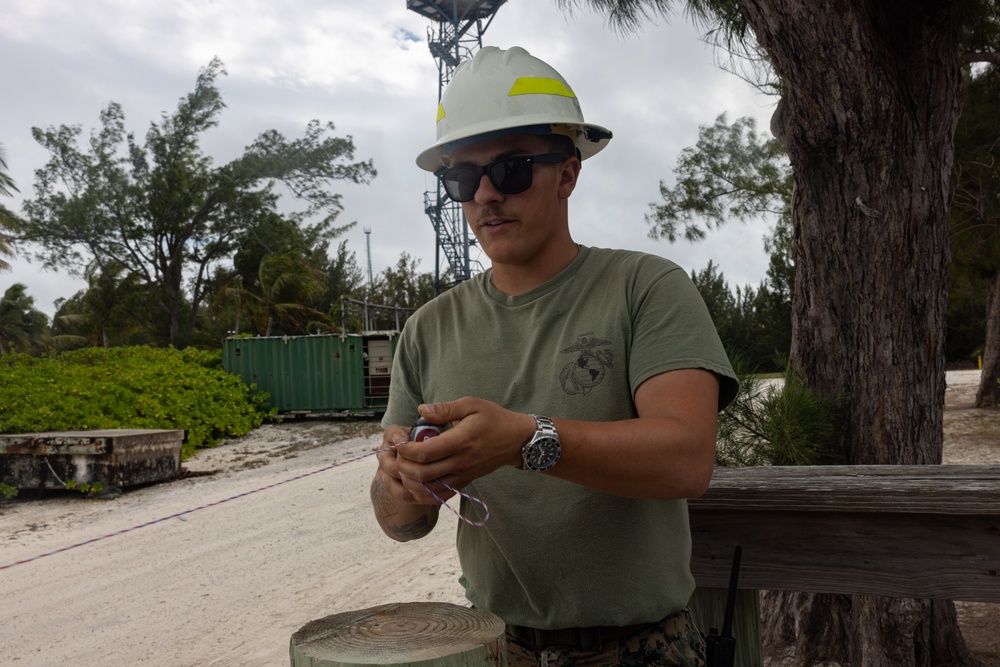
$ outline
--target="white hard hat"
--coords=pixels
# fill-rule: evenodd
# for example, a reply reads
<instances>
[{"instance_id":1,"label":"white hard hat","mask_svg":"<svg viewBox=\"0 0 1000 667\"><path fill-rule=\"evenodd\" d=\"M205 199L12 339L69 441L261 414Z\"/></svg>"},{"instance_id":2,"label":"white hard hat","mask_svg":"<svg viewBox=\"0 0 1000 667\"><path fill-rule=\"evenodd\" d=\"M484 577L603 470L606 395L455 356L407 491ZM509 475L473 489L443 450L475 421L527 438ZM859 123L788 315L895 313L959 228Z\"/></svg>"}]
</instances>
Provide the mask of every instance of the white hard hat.
<instances>
[{"instance_id":1,"label":"white hard hat","mask_svg":"<svg viewBox=\"0 0 1000 667\"><path fill-rule=\"evenodd\" d=\"M604 148L611 139L612 133L602 126L585 123L579 102L569 85L557 71L522 48L515 47L505 50L488 46L480 49L472 59L461 64L443 93L437 115L437 143L419 154L416 161L420 168L432 172L447 164L454 150L459 146L506 133L564 134L572 137L582 159L589 158Z\"/></svg>"}]
</instances>

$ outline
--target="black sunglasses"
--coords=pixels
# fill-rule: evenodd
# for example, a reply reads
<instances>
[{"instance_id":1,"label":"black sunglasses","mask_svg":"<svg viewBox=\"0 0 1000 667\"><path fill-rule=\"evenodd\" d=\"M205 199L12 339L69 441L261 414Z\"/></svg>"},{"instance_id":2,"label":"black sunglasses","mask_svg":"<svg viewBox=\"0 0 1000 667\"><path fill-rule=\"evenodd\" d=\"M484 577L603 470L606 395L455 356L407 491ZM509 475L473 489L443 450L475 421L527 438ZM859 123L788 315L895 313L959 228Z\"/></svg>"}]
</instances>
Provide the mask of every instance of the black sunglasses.
<instances>
[{"instance_id":1,"label":"black sunglasses","mask_svg":"<svg viewBox=\"0 0 1000 667\"><path fill-rule=\"evenodd\" d=\"M447 168L442 168L435 172L449 197L456 202L466 202L472 200L479 187L483 175L488 176L491 183L501 194L512 195L526 191L531 187L533 178L533 165L547 163L555 164L566 160L569 156L554 153L529 156L517 156L502 158L484 166L463 165Z\"/></svg>"}]
</instances>

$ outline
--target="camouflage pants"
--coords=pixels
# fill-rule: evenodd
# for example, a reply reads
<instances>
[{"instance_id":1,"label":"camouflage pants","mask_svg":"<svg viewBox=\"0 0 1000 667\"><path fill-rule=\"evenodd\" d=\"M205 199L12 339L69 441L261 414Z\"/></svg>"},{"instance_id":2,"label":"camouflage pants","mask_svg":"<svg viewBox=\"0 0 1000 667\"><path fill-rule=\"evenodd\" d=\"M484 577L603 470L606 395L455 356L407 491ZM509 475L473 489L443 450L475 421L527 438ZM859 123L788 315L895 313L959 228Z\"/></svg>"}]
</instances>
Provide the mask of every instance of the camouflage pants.
<instances>
[{"instance_id":1,"label":"camouflage pants","mask_svg":"<svg viewBox=\"0 0 1000 667\"><path fill-rule=\"evenodd\" d=\"M508 633L508 667L705 667L705 643L694 623L689 611L685 609L645 628L640 629L609 642L599 649L583 649L561 646L536 647Z\"/></svg>"}]
</instances>

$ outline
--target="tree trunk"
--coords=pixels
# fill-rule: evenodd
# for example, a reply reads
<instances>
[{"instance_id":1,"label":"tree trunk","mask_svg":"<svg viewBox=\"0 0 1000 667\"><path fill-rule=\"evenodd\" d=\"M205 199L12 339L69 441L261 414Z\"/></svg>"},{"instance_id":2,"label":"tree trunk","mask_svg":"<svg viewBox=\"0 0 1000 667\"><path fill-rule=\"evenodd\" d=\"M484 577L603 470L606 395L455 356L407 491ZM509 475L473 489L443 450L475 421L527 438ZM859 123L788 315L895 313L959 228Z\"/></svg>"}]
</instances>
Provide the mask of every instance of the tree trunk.
<instances>
[{"instance_id":1,"label":"tree trunk","mask_svg":"<svg viewBox=\"0 0 1000 667\"><path fill-rule=\"evenodd\" d=\"M791 369L802 373L811 388L842 399L840 430L832 445L848 464L936 464L941 462L945 379L944 348L948 246L947 226L954 131L959 114L960 70L950 3L937 0L843 0L819 3L800 0L739 0L759 41L766 50L785 87L771 127L789 153L795 180L793 207L795 277ZM859 665L933 665L974 661L961 639L952 602L794 594L769 595L764 640L794 642L800 665L831 660Z\"/></svg>"},{"instance_id":2,"label":"tree trunk","mask_svg":"<svg viewBox=\"0 0 1000 667\"><path fill-rule=\"evenodd\" d=\"M184 304L183 269L183 245L175 242L159 242L155 260L161 293L160 306L167 318L167 335L169 345L177 347L179 338L181 317Z\"/></svg>"},{"instance_id":3,"label":"tree trunk","mask_svg":"<svg viewBox=\"0 0 1000 667\"><path fill-rule=\"evenodd\" d=\"M171 298L171 303L168 310L168 342L170 346L177 346L180 323L180 298Z\"/></svg>"},{"instance_id":4,"label":"tree trunk","mask_svg":"<svg viewBox=\"0 0 1000 667\"><path fill-rule=\"evenodd\" d=\"M989 290L987 313L986 334L980 383L975 400L975 407L979 408L996 407L1000 402L1000 270L997 270Z\"/></svg>"}]
</instances>

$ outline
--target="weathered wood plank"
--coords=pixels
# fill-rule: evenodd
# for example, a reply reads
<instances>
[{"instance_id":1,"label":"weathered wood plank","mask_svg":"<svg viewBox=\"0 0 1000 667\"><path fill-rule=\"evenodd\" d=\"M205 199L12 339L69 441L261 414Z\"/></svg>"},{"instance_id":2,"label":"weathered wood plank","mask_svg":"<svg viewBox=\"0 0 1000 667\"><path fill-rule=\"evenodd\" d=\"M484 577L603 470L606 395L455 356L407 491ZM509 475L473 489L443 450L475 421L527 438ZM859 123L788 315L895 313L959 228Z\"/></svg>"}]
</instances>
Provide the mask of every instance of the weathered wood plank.
<instances>
[{"instance_id":1,"label":"weathered wood plank","mask_svg":"<svg viewBox=\"0 0 1000 667\"><path fill-rule=\"evenodd\" d=\"M1000 466L824 466L820 467L718 469L706 496L689 502L693 541L692 569L700 586L727 586L734 545L743 546L740 588L950 599L1000 603Z\"/></svg>"},{"instance_id":2,"label":"weathered wood plank","mask_svg":"<svg viewBox=\"0 0 1000 667\"><path fill-rule=\"evenodd\" d=\"M730 553L737 543L744 548L739 585L744 588L1000 602L1000 517L962 517L910 514L763 512L712 511L694 511L691 516L693 536L692 568L700 586L725 586L729 576Z\"/></svg>"},{"instance_id":3,"label":"weathered wood plank","mask_svg":"<svg viewBox=\"0 0 1000 667\"><path fill-rule=\"evenodd\" d=\"M793 507L799 511L837 511L966 514L996 514L1000 505L1000 466L942 465L914 466L816 466L717 468L706 495L691 503L705 509L747 508L764 509L787 509Z\"/></svg>"}]
</instances>

